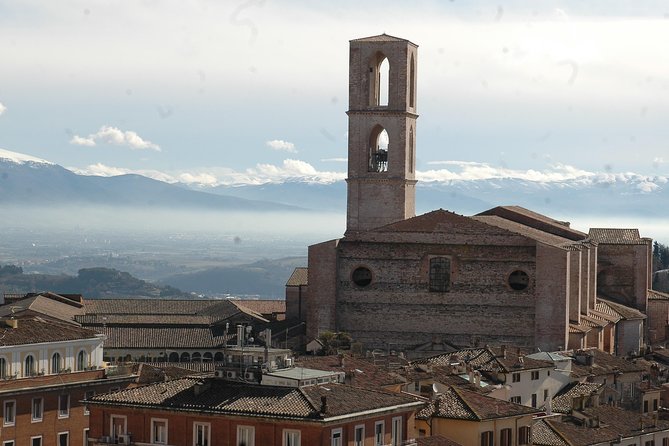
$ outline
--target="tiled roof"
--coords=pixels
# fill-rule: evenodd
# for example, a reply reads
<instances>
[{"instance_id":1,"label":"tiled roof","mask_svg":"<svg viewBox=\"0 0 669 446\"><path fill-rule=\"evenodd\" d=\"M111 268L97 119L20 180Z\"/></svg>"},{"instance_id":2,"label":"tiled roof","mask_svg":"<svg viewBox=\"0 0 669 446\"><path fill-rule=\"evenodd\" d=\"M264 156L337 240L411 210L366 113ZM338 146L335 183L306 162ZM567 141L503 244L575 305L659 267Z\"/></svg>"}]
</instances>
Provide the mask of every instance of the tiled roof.
<instances>
[{"instance_id":1,"label":"tiled roof","mask_svg":"<svg viewBox=\"0 0 669 446\"><path fill-rule=\"evenodd\" d=\"M376 388L406 383L406 380L399 375L388 371L375 365L370 361L360 358L356 358L348 355L343 357L344 367L341 366L341 358L337 355L332 355L328 356L301 356L296 359L296 364L302 367L319 370L332 371L343 371L351 374L352 378L352 384L358 387L372 388Z\"/></svg>"},{"instance_id":2,"label":"tiled roof","mask_svg":"<svg viewBox=\"0 0 669 446\"><path fill-rule=\"evenodd\" d=\"M602 303L601 307L596 307L598 310L602 307L602 312L608 313L611 311L618 314L622 318L628 320L632 320L645 319L647 316L638 310L615 302L597 297L598 303ZM609 310L604 310L607 306Z\"/></svg>"},{"instance_id":3,"label":"tiled roof","mask_svg":"<svg viewBox=\"0 0 669 446\"><path fill-rule=\"evenodd\" d=\"M573 446L588 445L618 442L620 437L634 437L641 434L640 427L643 422L644 434L660 431L665 431L669 429L669 422L662 420L654 420L649 416L642 416L638 413L625 410L613 406L604 405L596 407L588 408L579 412L591 419L599 420L599 427L588 428L582 425L582 420L578 420L574 417L564 417L560 420L554 419L545 421L550 427Z\"/></svg>"},{"instance_id":4,"label":"tiled roof","mask_svg":"<svg viewBox=\"0 0 669 446\"><path fill-rule=\"evenodd\" d=\"M44 295L40 294L31 296L5 305L0 306L0 316L8 316L17 311L26 310L30 310L58 319L72 323L75 316L83 313L82 305L65 298L60 297L52 293L45 293Z\"/></svg>"},{"instance_id":5,"label":"tiled roof","mask_svg":"<svg viewBox=\"0 0 669 446\"><path fill-rule=\"evenodd\" d=\"M583 351L587 354L593 356L593 366L579 364L576 358L579 352L574 352L574 361L572 361L572 372L577 376L587 376L592 375L597 376L613 374L620 372L625 373L637 373L646 370L641 364L635 363L624 358L612 355L593 348Z\"/></svg>"},{"instance_id":6,"label":"tiled roof","mask_svg":"<svg viewBox=\"0 0 669 446\"><path fill-rule=\"evenodd\" d=\"M304 267L296 267L286 283L286 286L293 286L308 285L308 268Z\"/></svg>"},{"instance_id":7,"label":"tiled roof","mask_svg":"<svg viewBox=\"0 0 669 446\"><path fill-rule=\"evenodd\" d=\"M160 407L173 410L193 410L197 409L221 413L245 415L260 415L287 418L313 420L396 406L419 407L422 403L413 398L403 394L364 389L333 383L326 385L297 388L266 386L233 383L213 378L184 378L175 380L93 397L90 402L100 404L125 405L147 407ZM326 403L326 411L322 412L323 397ZM197 392L197 386L202 386L202 392Z\"/></svg>"},{"instance_id":8,"label":"tiled roof","mask_svg":"<svg viewBox=\"0 0 669 446\"><path fill-rule=\"evenodd\" d=\"M388 35L384 33L379 35L355 39L351 40L351 42L407 42L412 43L406 39L404 39Z\"/></svg>"},{"instance_id":9,"label":"tiled roof","mask_svg":"<svg viewBox=\"0 0 669 446\"><path fill-rule=\"evenodd\" d=\"M438 435L437 436L423 437L419 437L415 439L417 446L462 446L461 444L442 436Z\"/></svg>"},{"instance_id":10,"label":"tiled roof","mask_svg":"<svg viewBox=\"0 0 669 446\"><path fill-rule=\"evenodd\" d=\"M153 325L157 326L166 325L196 325L209 326L214 320L211 316L199 315L168 315L142 314L86 314L75 316L75 320L80 323L87 326L94 325Z\"/></svg>"},{"instance_id":11,"label":"tiled roof","mask_svg":"<svg viewBox=\"0 0 669 446\"><path fill-rule=\"evenodd\" d=\"M413 361L412 364L427 364L447 366L455 362L463 362L470 366L475 370L488 371L500 371L505 373L522 370L531 370L545 368L552 368L554 364L550 361L540 360L525 356L521 350L520 355L518 349L510 348L506 348L506 354L502 354L502 347L490 347L488 348L480 348L466 349Z\"/></svg>"},{"instance_id":12,"label":"tiled roof","mask_svg":"<svg viewBox=\"0 0 669 446\"><path fill-rule=\"evenodd\" d=\"M572 240L556 235L500 217L496 216L479 215L471 217L471 218L487 224L493 226L506 230L551 246L564 248L574 243Z\"/></svg>"},{"instance_id":13,"label":"tiled roof","mask_svg":"<svg viewBox=\"0 0 669 446\"><path fill-rule=\"evenodd\" d=\"M105 348L151 348L155 349L186 348L222 348L225 341L224 336L217 336L210 328L193 326L183 327L157 327L135 326L106 326L97 328L98 332L106 334Z\"/></svg>"},{"instance_id":14,"label":"tiled roof","mask_svg":"<svg viewBox=\"0 0 669 446\"><path fill-rule=\"evenodd\" d=\"M478 421L517 416L528 415L538 413L536 409L469 391L452 387L448 387L446 391L438 395L416 414L416 418L423 419L429 419L433 417L465 420Z\"/></svg>"},{"instance_id":15,"label":"tiled roof","mask_svg":"<svg viewBox=\"0 0 669 446\"><path fill-rule=\"evenodd\" d=\"M603 228L591 228L589 232L589 237L596 242L600 244L631 244L635 245L642 244L646 244L647 240L640 237L638 229Z\"/></svg>"},{"instance_id":16,"label":"tiled roof","mask_svg":"<svg viewBox=\"0 0 669 446\"><path fill-rule=\"evenodd\" d=\"M89 299L85 299L85 306L86 314L180 314L199 314L208 308L219 304L222 300L194 299Z\"/></svg>"},{"instance_id":17,"label":"tiled roof","mask_svg":"<svg viewBox=\"0 0 669 446\"><path fill-rule=\"evenodd\" d=\"M14 328L7 326L5 321L9 318L3 318L0 322L0 346L7 346L31 344L50 342L67 341L81 339L90 339L96 337L96 332L54 319L27 314L21 315L16 314L15 318L18 322L18 327Z\"/></svg>"},{"instance_id":18,"label":"tiled roof","mask_svg":"<svg viewBox=\"0 0 669 446\"><path fill-rule=\"evenodd\" d=\"M261 315L268 315L286 313L286 304L285 300L267 299L244 299L236 300L229 300L238 307L250 310L256 314Z\"/></svg>"},{"instance_id":19,"label":"tiled roof","mask_svg":"<svg viewBox=\"0 0 669 446\"><path fill-rule=\"evenodd\" d=\"M647 289L647 294L648 300L669 300L669 294L667 293L661 292L654 290L649 289L648 291Z\"/></svg>"},{"instance_id":20,"label":"tiled roof","mask_svg":"<svg viewBox=\"0 0 669 446\"><path fill-rule=\"evenodd\" d=\"M551 405L551 409L555 412L568 414L571 410L573 406L573 399L577 397L589 397L598 393L603 384L572 382L563 388L552 400Z\"/></svg>"},{"instance_id":21,"label":"tiled roof","mask_svg":"<svg viewBox=\"0 0 669 446\"><path fill-rule=\"evenodd\" d=\"M589 316L582 314L580 316L582 325L584 325L593 328L597 328L602 329L610 323L602 318L598 318L593 316Z\"/></svg>"},{"instance_id":22,"label":"tiled roof","mask_svg":"<svg viewBox=\"0 0 669 446\"><path fill-rule=\"evenodd\" d=\"M569 325L569 333L572 334L585 334L591 330L591 328L586 325L582 325L571 323Z\"/></svg>"},{"instance_id":23,"label":"tiled roof","mask_svg":"<svg viewBox=\"0 0 669 446\"><path fill-rule=\"evenodd\" d=\"M414 217L393 223L374 229L369 232L424 232L428 233L441 232L451 232L454 224L463 227L462 231L466 230L464 225L473 226L474 231L477 228L481 229L487 226L470 218L470 217L463 216L447 210L439 209Z\"/></svg>"},{"instance_id":24,"label":"tiled roof","mask_svg":"<svg viewBox=\"0 0 669 446\"><path fill-rule=\"evenodd\" d=\"M545 422L547 420L537 420L532 427L532 444L538 446L572 446L563 439Z\"/></svg>"},{"instance_id":25,"label":"tiled roof","mask_svg":"<svg viewBox=\"0 0 669 446\"><path fill-rule=\"evenodd\" d=\"M476 215L495 215L499 217L529 226L546 232L573 240L582 240L586 238L587 234L571 228L568 222L559 221L544 215L540 214L519 206L498 206Z\"/></svg>"}]
</instances>

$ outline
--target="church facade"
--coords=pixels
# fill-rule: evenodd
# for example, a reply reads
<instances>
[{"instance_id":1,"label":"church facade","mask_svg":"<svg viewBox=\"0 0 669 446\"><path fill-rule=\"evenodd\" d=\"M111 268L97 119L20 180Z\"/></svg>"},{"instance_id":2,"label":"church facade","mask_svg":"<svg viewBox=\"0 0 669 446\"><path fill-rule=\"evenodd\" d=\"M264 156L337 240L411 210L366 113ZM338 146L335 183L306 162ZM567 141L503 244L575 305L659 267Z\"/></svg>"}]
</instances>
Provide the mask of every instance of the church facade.
<instances>
[{"instance_id":1,"label":"church facade","mask_svg":"<svg viewBox=\"0 0 669 446\"><path fill-rule=\"evenodd\" d=\"M642 348L644 314L650 282L651 240L639 236L634 230L591 230L590 234L575 230L565 223L516 206L500 206L474 216L463 216L441 209L415 217L417 46L410 41L385 35L350 41L347 227L343 238L309 246L306 305L307 336L314 338L324 331L345 331L368 348L384 348L412 351L436 343L447 342L458 347L493 344L553 350L593 346L622 355ZM623 340L615 327L631 319L642 322L628 328ZM605 285L606 296L598 295L598 282ZM385 79L381 71L384 63L390 65ZM615 301L609 306L603 296Z\"/></svg>"}]
</instances>

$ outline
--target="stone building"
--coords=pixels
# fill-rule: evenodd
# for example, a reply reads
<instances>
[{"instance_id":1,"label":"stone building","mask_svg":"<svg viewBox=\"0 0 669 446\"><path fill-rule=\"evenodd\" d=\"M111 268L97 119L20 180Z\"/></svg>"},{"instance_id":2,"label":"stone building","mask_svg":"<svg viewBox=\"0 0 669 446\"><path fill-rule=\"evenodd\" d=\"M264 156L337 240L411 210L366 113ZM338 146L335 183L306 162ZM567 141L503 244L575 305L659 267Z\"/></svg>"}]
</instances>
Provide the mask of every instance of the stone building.
<instances>
[{"instance_id":1,"label":"stone building","mask_svg":"<svg viewBox=\"0 0 669 446\"><path fill-rule=\"evenodd\" d=\"M624 347L619 346L615 330L621 315L604 313L598 306L598 297L605 297L625 307L646 312L652 240L640 237L637 230L593 229L590 234L573 229L570 225L517 206L500 206L474 216L463 216L441 209L415 217L417 46L408 40L382 35L350 41L348 183L347 226L344 237L309 246L306 298L307 336L313 339L322 331L345 331L369 348L411 350L422 344L447 341L460 347L493 344L554 350L592 346L623 355L643 347L643 329L637 330L634 340L630 329L626 330ZM384 76L381 70L388 63L390 68Z\"/></svg>"}]
</instances>

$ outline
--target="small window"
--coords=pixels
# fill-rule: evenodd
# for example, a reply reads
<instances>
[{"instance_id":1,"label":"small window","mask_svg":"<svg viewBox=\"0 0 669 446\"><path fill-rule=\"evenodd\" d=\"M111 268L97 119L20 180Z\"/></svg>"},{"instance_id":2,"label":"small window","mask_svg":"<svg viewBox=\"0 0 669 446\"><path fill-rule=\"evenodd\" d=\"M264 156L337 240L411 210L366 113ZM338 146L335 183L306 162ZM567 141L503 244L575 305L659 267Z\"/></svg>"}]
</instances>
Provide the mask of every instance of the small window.
<instances>
[{"instance_id":1,"label":"small window","mask_svg":"<svg viewBox=\"0 0 669 446\"><path fill-rule=\"evenodd\" d=\"M508 279L508 283L510 287L514 290L520 291L524 290L528 287L529 283L529 277L527 273L520 270L516 270L509 275Z\"/></svg>"},{"instance_id":2,"label":"small window","mask_svg":"<svg viewBox=\"0 0 669 446\"><path fill-rule=\"evenodd\" d=\"M195 422L193 426L193 446L210 446L210 423L201 423Z\"/></svg>"},{"instance_id":3,"label":"small window","mask_svg":"<svg viewBox=\"0 0 669 446\"><path fill-rule=\"evenodd\" d=\"M449 291L450 286L451 264L450 259L446 257L435 257L430 259L429 268L429 290L432 292L445 292Z\"/></svg>"},{"instance_id":4,"label":"small window","mask_svg":"<svg viewBox=\"0 0 669 446\"><path fill-rule=\"evenodd\" d=\"M58 418L65 418L69 417L70 402L70 398L69 394L61 394L63 395L59 395Z\"/></svg>"},{"instance_id":5,"label":"small window","mask_svg":"<svg viewBox=\"0 0 669 446\"><path fill-rule=\"evenodd\" d=\"M666 437L662 439L662 446L669 446L669 437Z\"/></svg>"},{"instance_id":6,"label":"small window","mask_svg":"<svg viewBox=\"0 0 669 446\"><path fill-rule=\"evenodd\" d=\"M520 373L513 373L512 376L512 382L520 382L521 378Z\"/></svg>"},{"instance_id":7,"label":"small window","mask_svg":"<svg viewBox=\"0 0 669 446\"><path fill-rule=\"evenodd\" d=\"M90 431L89 428L84 428L83 431L83 446L89 446L89 435Z\"/></svg>"},{"instance_id":8,"label":"small window","mask_svg":"<svg viewBox=\"0 0 669 446\"><path fill-rule=\"evenodd\" d=\"M645 446L654 446L654 440L650 440L645 442Z\"/></svg>"},{"instance_id":9,"label":"small window","mask_svg":"<svg viewBox=\"0 0 669 446\"><path fill-rule=\"evenodd\" d=\"M3 446L15 446L15 444L14 440L10 440L6 441L3 441Z\"/></svg>"},{"instance_id":10,"label":"small window","mask_svg":"<svg viewBox=\"0 0 669 446\"><path fill-rule=\"evenodd\" d=\"M331 432L331 446L342 446L342 429L340 428L336 428L338 429L333 429Z\"/></svg>"},{"instance_id":11,"label":"small window","mask_svg":"<svg viewBox=\"0 0 669 446\"><path fill-rule=\"evenodd\" d=\"M30 377L35 375L35 361L33 356L31 355L27 355L24 361L24 377Z\"/></svg>"},{"instance_id":12,"label":"small window","mask_svg":"<svg viewBox=\"0 0 669 446\"><path fill-rule=\"evenodd\" d=\"M543 394L543 398L545 402L548 398L548 389L544 389Z\"/></svg>"},{"instance_id":13,"label":"small window","mask_svg":"<svg viewBox=\"0 0 669 446\"><path fill-rule=\"evenodd\" d=\"M255 446L255 428L252 426L237 426L237 441L236 446Z\"/></svg>"},{"instance_id":14,"label":"small window","mask_svg":"<svg viewBox=\"0 0 669 446\"><path fill-rule=\"evenodd\" d=\"M402 442L402 438L403 434L402 429L402 417L395 417L392 419L391 432L391 446L400 446Z\"/></svg>"},{"instance_id":15,"label":"small window","mask_svg":"<svg viewBox=\"0 0 669 446\"><path fill-rule=\"evenodd\" d=\"M38 422L42 421L43 417L43 406L44 402L42 397L32 398L32 409L31 422Z\"/></svg>"},{"instance_id":16,"label":"small window","mask_svg":"<svg viewBox=\"0 0 669 446\"><path fill-rule=\"evenodd\" d=\"M486 431L481 433L480 440L481 438L480 446L494 446L494 432L492 431Z\"/></svg>"},{"instance_id":17,"label":"small window","mask_svg":"<svg viewBox=\"0 0 669 446\"><path fill-rule=\"evenodd\" d=\"M152 444L167 444L168 434L168 424L166 419L151 419L151 440Z\"/></svg>"},{"instance_id":18,"label":"small window","mask_svg":"<svg viewBox=\"0 0 669 446\"><path fill-rule=\"evenodd\" d=\"M653 411L657 411L658 409L658 399L654 399L653 402Z\"/></svg>"},{"instance_id":19,"label":"small window","mask_svg":"<svg viewBox=\"0 0 669 446\"><path fill-rule=\"evenodd\" d=\"M643 413L647 413L648 411L648 400L644 400L643 403Z\"/></svg>"},{"instance_id":20,"label":"small window","mask_svg":"<svg viewBox=\"0 0 669 446\"><path fill-rule=\"evenodd\" d=\"M283 446L301 446L301 432L297 430L293 430L283 429Z\"/></svg>"},{"instance_id":21,"label":"small window","mask_svg":"<svg viewBox=\"0 0 669 446\"><path fill-rule=\"evenodd\" d=\"M69 432L60 432L62 433L58 433L58 445L56 446L69 446Z\"/></svg>"},{"instance_id":22,"label":"small window","mask_svg":"<svg viewBox=\"0 0 669 446\"><path fill-rule=\"evenodd\" d=\"M512 396L514 397L510 397L510 402L513 403L517 404L521 404L521 397L519 396Z\"/></svg>"},{"instance_id":23,"label":"small window","mask_svg":"<svg viewBox=\"0 0 669 446\"><path fill-rule=\"evenodd\" d=\"M513 445L512 440L512 429L510 428L502 428L500 432L500 446L511 446Z\"/></svg>"},{"instance_id":24,"label":"small window","mask_svg":"<svg viewBox=\"0 0 669 446\"><path fill-rule=\"evenodd\" d=\"M523 426L519 428L518 433L518 444L521 445L530 445L531 443L531 428L528 426Z\"/></svg>"},{"instance_id":25,"label":"small window","mask_svg":"<svg viewBox=\"0 0 669 446\"><path fill-rule=\"evenodd\" d=\"M531 407L536 408L537 406L537 394L532 394L531 397Z\"/></svg>"},{"instance_id":26,"label":"small window","mask_svg":"<svg viewBox=\"0 0 669 446\"><path fill-rule=\"evenodd\" d=\"M3 426L12 426L15 424L16 410L16 403L14 400L4 401L3 408Z\"/></svg>"},{"instance_id":27,"label":"small window","mask_svg":"<svg viewBox=\"0 0 669 446\"><path fill-rule=\"evenodd\" d=\"M352 276L352 280L357 286L361 287L365 287L369 285L372 281L372 273L368 268L364 267L358 267L353 271Z\"/></svg>"},{"instance_id":28,"label":"small window","mask_svg":"<svg viewBox=\"0 0 669 446\"><path fill-rule=\"evenodd\" d=\"M31 446L42 446L42 437L40 436L36 436L38 437L31 437L31 443L30 441Z\"/></svg>"},{"instance_id":29,"label":"small window","mask_svg":"<svg viewBox=\"0 0 669 446\"><path fill-rule=\"evenodd\" d=\"M88 356L85 350L80 350L77 356L77 371L81 371L85 370L88 366Z\"/></svg>"},{"instance_id":30,"label":"small window","mask_svg":"<svg viewBox=\"0 0 669 446\"><path fill-rule=\"evenodd\" d=\"M354 446L362 446L364 445L365 433L365 426L363 425L357 425L359 426L355 426L354 437Z\"/></svg>"},{"instance_id":31,"label":"small window","mask_svg":"<svg viewBox=\"0 0 669 446\"><path fill-rule=\"evenodd\" d=\"M375 423L375 435L374 446L382 446L385 444L384 441L384 435L385 431L384 427L384 423L385 422L381 421Z\"/></svg>"},{"instance_id":32,"label":"small window","mask_svg":"<svg viewBox=\"0 0 669 446\"><path fill-rule=\"evenodd\" d=\"M532 371L531 374L531 380L538 380L539 378L539 371Z\"/></svg>"},{"instance_id":33,"label":"small window","mask_svg":"<svg viewBox=\"0 0 669 446\"><path fill-rule=\"evenodd\" d=\"M88 390L90 391L86 391L84 397L85 400L89 400L95 396L95 391L93 390ZM88 405L84 405L84 415L89 415L90 413Z\"/></svg>"},{"instance_id":34,"label":"small window","mask_svg":"<svg viewBox=\"0 0 669 446\"><path fill-rule=\"evenodd\" d=\"M7 362L5 358L4 357L0 357L0 379L6 379L8 376L8 371Z\"/></svg>"}]
</instances>

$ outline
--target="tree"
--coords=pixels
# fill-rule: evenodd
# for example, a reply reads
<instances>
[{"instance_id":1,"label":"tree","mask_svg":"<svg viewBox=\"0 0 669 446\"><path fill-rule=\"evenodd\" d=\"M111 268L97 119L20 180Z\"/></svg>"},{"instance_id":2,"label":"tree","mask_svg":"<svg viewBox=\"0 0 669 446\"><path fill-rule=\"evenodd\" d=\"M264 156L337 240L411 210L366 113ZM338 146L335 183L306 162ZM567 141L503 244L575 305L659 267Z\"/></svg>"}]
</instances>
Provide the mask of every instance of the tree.
<instances>
[{"instance_id":1,"label":"tree","mask_svg":"<svg viewBox=\"0 0 669 446\"><path fill-rule=\"evenodd\" d=\"M330 331L326 331L320 334L319 339L323 346L320 354L327 355L337 354L341 350L350 350L352 341L351 335L345 332L339 332L335 333Z\"/></svg>"},{"instance_id":2,"label":"tree","mask_svg":"<svg viewBox=\"0 0 669 446\"><path fill-rule=\"evenodd\" d=\"M653 245L653 264L652 271L655 272L659 270L669 269L669 247L660 243L655 241Z\"/></svg>"}]
</instances>

